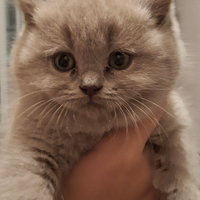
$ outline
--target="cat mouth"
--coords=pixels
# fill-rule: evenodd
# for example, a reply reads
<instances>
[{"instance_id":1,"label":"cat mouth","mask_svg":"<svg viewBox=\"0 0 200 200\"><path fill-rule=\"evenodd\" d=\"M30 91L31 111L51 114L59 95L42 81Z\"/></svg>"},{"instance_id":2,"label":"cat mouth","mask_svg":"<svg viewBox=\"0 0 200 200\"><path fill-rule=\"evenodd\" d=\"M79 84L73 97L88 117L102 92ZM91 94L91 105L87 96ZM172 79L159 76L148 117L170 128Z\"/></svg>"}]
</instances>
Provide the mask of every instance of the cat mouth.
<instances>
[{"instance_id":1,"label":"cat mouth","mask_svg":"<svg viewBox=\"0 0 200 200\"><path fill-rule=\"evenodd\" d=\"M102 108L103 106L103 105L94 101L90 99L86 104L86 109L87 107L94 108Z\"/></svg>"},{"instance_id":2,"label":"cat mouth","mask_svg":"<svg viewBox=\"0 0 200 200\"><path fill-rule=\"evenodd\" d=\"M96 109L101 109L105 108L104 100L103 102L102 99L96 98L89 98L87 99L80 99L82 100L78 102L78 103L82 110L83 109L87 109L91 110Z\"/></svg>"},{"instance_id":3,"label":"cat mouth","mask_svg":"<svg viewBox=\"0 0 200 200\"><path fill-rule=\"evenodd\" d=\"M83 111L87 110L91 110L89 111L96 110L100 110L100 109L102 110L107 109L105 110L110 109L105 105L107 105L106 101L102 98L78 98L80 99L76 99L69 101L73 104L70 105L75 105L70 109L74 109L79 111L80 113L82 109Z\"/></svg>"}]
</instances>

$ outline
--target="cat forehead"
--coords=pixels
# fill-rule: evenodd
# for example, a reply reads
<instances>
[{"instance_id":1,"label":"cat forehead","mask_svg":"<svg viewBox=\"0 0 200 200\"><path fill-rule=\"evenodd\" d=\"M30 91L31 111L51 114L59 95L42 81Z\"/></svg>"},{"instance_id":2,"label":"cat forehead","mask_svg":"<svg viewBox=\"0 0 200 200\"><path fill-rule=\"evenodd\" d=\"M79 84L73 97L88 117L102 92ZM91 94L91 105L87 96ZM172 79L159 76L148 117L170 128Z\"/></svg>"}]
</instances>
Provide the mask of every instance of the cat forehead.
<instances>
[{"instance_id":1,"label":"cat forehead","mask_svg":"<svg viewBox=\"0 0 200 200\"><path fill-rule=\"evenodd\" d=\"M83 28L88 29L92 28L92 29L104 27L105 28L110 25L120 25L121 27L126 26L126 24L131 22L136 24L139 23L147 22L150 17L149 13L147 9L143 8L132 0L133 1L124 0L126 1L114 0L110 1L102 0L101 1L97 0L86 0L82 1L78 0L70 0L66 1L62 0L52 1L51 0L43 3L37 10L35 17L36 23L41 24L63 25L68 25L72 31L76 31L78 29L82 30Z\"/></svg>"},{"instance_id":2,"label":"cat forehead","mask_svg":"<svg viewBox=\"0 0 200 200\"><path fill-rule=\"evenodd\" d=\"M127 40L132 40L139 35L147 28L147 21L149 25L150 23L148 10L147 10L139 5L132 2L126 3L122 1L114 0L112 2L103 0L102 1L92 0L86 0L80 3L80 0L66 1L60 0L55 1L50 1L50 3L45 3L38 8L35 17L35 21L40 30L41 30L50 38L55 38L50 41L57 39L57 43L61 44L63 41L67 41L69 46L78 45L81 47L89 45L93 50L92 46L97 47L98 45L101 50L100 46L102 43L102 49L106 45L112 43L112 40L119 47L124 44L131 43ZM120 40L121 44L115 42ZM81 45L81 41L83 42ZM113 44L113 48L115 48Z\"/></svg>"}]
</instances>

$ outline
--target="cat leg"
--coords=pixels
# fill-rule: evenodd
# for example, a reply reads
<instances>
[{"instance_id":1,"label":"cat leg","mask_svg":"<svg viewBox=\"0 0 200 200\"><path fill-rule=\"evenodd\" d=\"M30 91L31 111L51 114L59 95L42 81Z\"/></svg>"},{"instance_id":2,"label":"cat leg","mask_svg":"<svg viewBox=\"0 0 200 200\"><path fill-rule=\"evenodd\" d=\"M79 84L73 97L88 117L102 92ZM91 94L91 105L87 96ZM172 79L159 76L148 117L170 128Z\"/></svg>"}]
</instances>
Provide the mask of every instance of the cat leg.
<instances>
[{"instance_id":1,"label":"cat leg","mask_svg":"<svg viewBox=\"0 0 200 200\"><path fill-rule=\"evenodd\" d=\"M188 129L181 130L179 129L169 133L169 138L165 140L163 144L160 144L160 148L157 153L156 156L157 169L155 170L154 179L154 186L162 191L162 196L161 200L196 200L200 199L200 191L197 183L196 176L195 172L198 166L198 155L197 151L194 146L194 142L192 142L190 133Z\"/></svg>"},{"instance_id":2,"label":"cat leg","mask_svg":"<svg viewBox=\"0 0 200 200\"><path fill-rule=\"evenodd\" d=\"M0 200L58 200L62 199L62 190L61 192L63 178L65 178L73 167L77 162L82 154L93 148L94 145L99 141L100 137L92 137L91 135L87 135L80 133L72 138L65 135L62 139L57 138L57 134L54 134L55 138L52 141L52 136L49 134L35 134L35 136L30 136L25 139L21 137L20 138L12 137L10 140L5 146L0 163ZM59 142L55 141L59 140Z\"/></svg>"},{"instance_id":3,"label":"cat leg","mask_svg":"<svg viewBox=\"0 0 200 200\"><path fill-rule=\"evenodd\" d=\"M32 153L27 151L22 151L18 148L16 146L13 150L11 149L4 154L1 160L0 169L0 199L3 200L55 200L56 193L58 189L58 177L55 170L59 170L58 166L55 163L50 157L48 158L44 156L38 157L34 157Z\"/></svg>"}]
</instances>

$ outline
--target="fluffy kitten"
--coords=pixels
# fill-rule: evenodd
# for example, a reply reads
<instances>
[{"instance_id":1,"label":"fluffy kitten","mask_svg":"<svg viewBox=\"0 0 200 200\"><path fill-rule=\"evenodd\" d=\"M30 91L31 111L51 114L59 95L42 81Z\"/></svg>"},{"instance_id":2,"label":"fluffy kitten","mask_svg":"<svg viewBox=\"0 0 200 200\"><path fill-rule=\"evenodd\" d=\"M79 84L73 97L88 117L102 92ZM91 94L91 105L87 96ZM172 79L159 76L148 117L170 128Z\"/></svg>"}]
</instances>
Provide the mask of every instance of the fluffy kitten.
<instances>
[{"instance_id":1,"label":"fluffy kitten","mask_svg":"<svg viewBox=\"0 0 200 200\"><path fill-rule=\"evenodd\" d=\"M162 191L162 200L199 200L200 196L195 177L195 168L197 161L197 155L190 136L190 121L187 113L173 86L183 59L183 47L179 35L172 2L168 0L83 0L16 0L17 4L24 13L26 24L22 34L16 41L13 48L11 64L15 74L21 97L15 111L14 119L10 133L6 137L0 169L0 200L57 200L61 198L62 177L66 176L81 156L90 149L111 129L129 125L147 117L167 100L167 111L160 121L160 124L151 137L151 141L154 147L154 158L155 164L154 186Z\"/></svg>"}]
</instances>

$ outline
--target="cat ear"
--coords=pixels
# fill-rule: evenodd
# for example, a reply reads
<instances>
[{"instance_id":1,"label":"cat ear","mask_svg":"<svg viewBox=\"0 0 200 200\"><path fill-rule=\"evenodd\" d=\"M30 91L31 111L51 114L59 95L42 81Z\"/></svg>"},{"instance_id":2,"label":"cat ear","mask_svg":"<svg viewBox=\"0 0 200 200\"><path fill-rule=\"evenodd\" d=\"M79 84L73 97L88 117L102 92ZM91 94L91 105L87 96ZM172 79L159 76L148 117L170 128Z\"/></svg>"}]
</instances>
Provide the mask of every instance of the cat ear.
<instances>
[{"instance_id":1,"label":"cat ear","mask_svg":"<svg viewBox=\"0 0 200 200\"><path fill-rule=\"evenodd\" d=\"M166 24L168 21L169 13L172 0L152 0L154 1L150 0L148 1L152 2L151 1L153 2L151 3L150 4L151 9L153 18L155 18L156 22L156 23L158 26Z\"/></svg>"},{"instance_id":2,"label":"cat ear","mask_svg":"<svg viewBox=\"0 0 200 200\"><path fill-rule=\"evenodd\" d=\"M25 21L27 25L34 25L34 21L33 16L36 9L39 3L40 3L45 0L15 0L17 7L19 7L22 12L23 12Z\"/></svg>"},{"instance_id":3,"label":"cat ear","mask_svg":"<svg viewBox=\"0 0 200 200\"><path fill-rule=\"evenodd\" d=\"M152 15L152 19L153 17L156 21L156 23L158 26L166 24L168 22L168 18L169 14L170 6L173 0L139 0L142 5L146 7L150 8L151 13Z\"/></svg>"}]
</instances>

